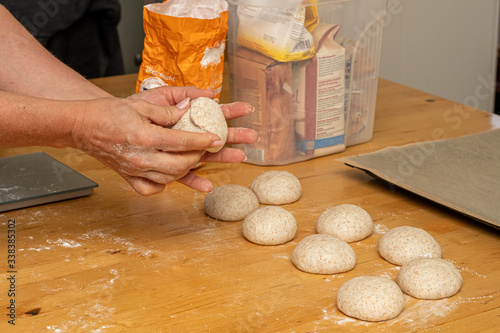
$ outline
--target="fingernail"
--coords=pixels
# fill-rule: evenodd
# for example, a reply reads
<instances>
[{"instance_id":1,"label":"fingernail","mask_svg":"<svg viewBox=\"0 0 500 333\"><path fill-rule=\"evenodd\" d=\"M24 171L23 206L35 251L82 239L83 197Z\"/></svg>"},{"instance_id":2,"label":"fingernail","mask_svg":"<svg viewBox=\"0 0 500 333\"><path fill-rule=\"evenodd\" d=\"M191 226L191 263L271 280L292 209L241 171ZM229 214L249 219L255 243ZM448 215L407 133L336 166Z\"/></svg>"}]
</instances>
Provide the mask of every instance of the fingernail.
<instances>
[{"instance_id":1,"label":"fingernail","mask_svg":"<svg viewBox=\"0 0 500 333\"><path fill-rule=\"evenodd\" d=\"M188 96L187 98L186 98L180 102L176 104L176 106L179 110L183 110L184 109L189 105L190 99Z\"/></svg>"},{"instance_id":2,"label":"fingernail","mask_svg":"<svg viewBox=\"0 0 500 333\"><path fill-rule=\"evenodd\" d=\"M216 140L212 142L211 147L219 147L223 145L223 142L220 140Z\"/></svg>"},{"instance_id":3,"label":"fingernail","mask_svg":"<svg viewBox=\"0 0 500 333\"><path fill-rule=\"evenodd\" d=\"M242 162L244 162L248 160L248 156L247 158L246 154L244 154L244 158Z\"/></svg>"}]
</instances>

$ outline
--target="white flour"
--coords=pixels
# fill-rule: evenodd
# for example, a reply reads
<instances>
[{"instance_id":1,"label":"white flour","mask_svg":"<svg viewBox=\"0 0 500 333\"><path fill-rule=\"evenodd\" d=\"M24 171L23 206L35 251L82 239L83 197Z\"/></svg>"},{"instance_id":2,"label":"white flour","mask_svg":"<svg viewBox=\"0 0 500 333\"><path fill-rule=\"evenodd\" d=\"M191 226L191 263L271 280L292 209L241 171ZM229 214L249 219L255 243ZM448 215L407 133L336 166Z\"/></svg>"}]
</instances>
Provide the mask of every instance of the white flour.
<instances>
[{"instance_id":1,"label":"white flour","mask_svg":"<svg viewBox=\"0 0 500 333\"><path fill-rule=\"evenodd\" d=\"M385 234L389 230L385 225L381 224L375 224L374 227L374 234Z\"/></svg>"},{"instance_id":2,"label":"white flour","mask_svg":"<svg viewBox=\"0 0 500 333\"><path fill-rule=\"evenodd\" d=\"M376 328L378 332L394 332L396 326L401 330L405 332L415 332L432 327L440 323L449 321L454 315L454 311L463 304L479 303L484 302L494 297L492 296L485 296L468 298L464 298L457 295L450 298L438 300L418 300L405 295L406 302L405 307L400 315L394 319L381 323L364 321L352 318L345 315L337 309L335 305L330 305L322 310L324 320L334 323L336 325L363 326ZM323 322L319 321L315 323L320 327L326 327Z\"/></svg>"},{"instance_id":3,"label":"white flour","mask_svg":"<svg viewBox=\"0 0 500 333\"><path fill-rule=\"evenodd\" d=\"M81 244L76 242L72 240L66 239L59 239L55 241L47 240L45 241L50 244L54 244L62 247L71 248L81 247Z\"/></svg>"}]
</instances>

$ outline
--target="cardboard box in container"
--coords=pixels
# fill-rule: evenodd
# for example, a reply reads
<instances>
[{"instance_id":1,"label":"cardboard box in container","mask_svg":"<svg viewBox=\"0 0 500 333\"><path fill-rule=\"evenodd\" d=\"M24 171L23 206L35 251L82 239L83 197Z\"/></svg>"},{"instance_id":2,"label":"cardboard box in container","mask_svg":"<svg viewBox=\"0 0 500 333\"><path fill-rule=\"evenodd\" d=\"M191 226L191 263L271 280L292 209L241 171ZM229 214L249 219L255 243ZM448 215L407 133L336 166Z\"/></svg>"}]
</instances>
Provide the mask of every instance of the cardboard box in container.
<instances>
[{"instance_id":1,"label":"cardboard box in container","mask_svg":"<svg viewBox=\"0 0 500 333\"><path fill-rule=\"evenodd\" d=\"M293 70L293 116L295 123L296 145L297 154L296 159L305 156L312 158L327 155L345 150L345 49L334 40L340 26L321 23L314 29L313 35L317 50L313 58L294 63Z\"/></svg>"},{"instance_id":2,"label":"cardboard box in container","mask_svg":"<svg viewBox=\"0 0 500 333\"><path fill-rule=\"evenodd\" d=\"M292 163L334 153L371 140L373 133L382 33L387 0L227 0L229 4L228 52L231 83L231 101L243 101L251 103L257 110L256 114L232 122L232 126L246 126L257 130L262 137L258 145L240 146L249 155L247 162L262 165L279 165ZM265 78L275 77L279 76L281 81L267 82ZM256 82L260 83L253 89L260 92L256 95L249 88ZM338 27L338 33L329 33L328 27Z\"/></svg>"},{"instance_id":3,"label":"cardboard box in container","mask_svg":"<svg viewBox=\"0 0 500 333\"><path fill-rule=\"evenodd\" d=\"M256 110L248 116L232 120L232 126L252 128L257 131L260 137L260 141L251 145L236 145L236 147L242 149L252 163L265 165L270 164L283 164L295 156L295 148L294 129L292 115L292 62L285 63L276 61L261 54L240 46L236 51L230 69L233 76L239 78L231 84L232 94L236 100L249 102Z\"/></svg>"}]
</instances>

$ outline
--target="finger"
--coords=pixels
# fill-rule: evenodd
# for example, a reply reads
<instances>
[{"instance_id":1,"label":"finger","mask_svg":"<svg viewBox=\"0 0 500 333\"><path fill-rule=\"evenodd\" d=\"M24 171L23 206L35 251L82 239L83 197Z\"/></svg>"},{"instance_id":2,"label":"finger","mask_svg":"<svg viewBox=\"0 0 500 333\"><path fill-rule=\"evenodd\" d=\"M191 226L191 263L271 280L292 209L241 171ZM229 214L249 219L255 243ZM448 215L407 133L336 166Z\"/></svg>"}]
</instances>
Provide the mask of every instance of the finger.
<instances>
[{"instance_id":1,"label":"finger","mask_svg":"<svg viewBox=\"0 0 500 333\"><path fill-rule=\"evenodd\" d=\"M158 90L163 88L162 92L165 96L165 100L170 102L168 105L175 105L179 103L183 100L187 98L191 99L195 99L201 97L207 97L213 99L215 95L212 90L204 89L200 89L194 86L188 86L184 87L159 87Z\"/></svg>"},{"instance_id":2,"label":"finger","mask_svg":"<svg viewBox=\"0 0 500 333\"><path fill-rule=\"evenodd\" d=\"M188 97L194 99L199 97L203 97L214 98L215 94L212 90L203 90L193 86L181 87L177 87L163 86L159 87L145 91L140 92L129 97L135 99L142 99L154 104L161 105L176 105L184 99Z\"/></svg>"},{"instance_id":3,"label":"finger","mask_svg":"<svg viewBox=\"0 0 500 333\"><path fill-rule=\"evenodd\" d=\"M189 171L191 169L198 163L199 159L198 159L187 165L184 167L179 166L175 167L171 165L164 169L154 170L141 171L138 175L141 178L147 179L155 183L162 184L168 184L173 182L181 178L186 175Z\"/></svg>"},{"instance_id":4,"label":"finger","mask_svg":"<svg viewBox=\"0 0 500 333\"><path fill-rule=\"evenodd\" d=\"M186 89L186 95L192 99L198 98L201 97L206 97L212 99L214 98L216 94L214 90L208 89L199 89L195 87L185 87Z\"/></svg>"},{"instance_id":5,"label":"finger","mask_svg":"<svg viewBox=\"0 0 500 333\"><path fill-rule=\"evenodd\" d=\"M212 133L197 133L174 129L163 128L152 125L148 134L151 141L150 145L159 150L167 152L178 152L199 151L203 151L209 148L221 147L223 143L217 135Z\"/></svg>"},{"instance_id":6,"label":"finger","mask_svg":"<svg viewBox=\"0 0 500 333\"><path fill-rule=\"evenodd\" d=\"M157 87L165 97L165 100L170 102L169 105L173 105L178 103L186 98L194 99L202 97L214 98L215 94L212 90L208 89L200 89L194 86L185 86L181 87Z\"/></svg>"},{"instance_id":7,"label":"finger","mask_svg":"<svg viewBox=\"0 0 500 333\"><path fill-rule=\"evenodd\" d=\"M213 190L213 186L211 182L208 180L204 178L198 176L191 172L190 172L178 180L176 181L187 186L193 189L205 192L210 192Z\"/></svg>"},{"instance_id":8,"label":"finger","mask_svg":"<svg viewBox=\"0 0 500 333\"><path fill-rule=\"evenodd\" d=\"M251 144L259 141L259 137L258 133L254 130L246 128L229 128L228 135L226 143L231 144Z\"/></svg>"},{"instance_id":9,"label":"finger","mask_svg":"<svg viewBox=\"0 0 500 333\"><path fill-rule=\"evenodd\" d=\"M169 127L173 125L179 121L179 120L189 108L189 98L185 98L176 105L171 106L169 105L158 105L145 101L141 99L129 99L128 106L132 106L140 115L147 118L151 122L157 125L164 127Z\"/></svg>"},{"instance_id":10,"label":"finger","mask_svg":"<svg viewBox=\"0 0 500 333\"><path fill-rule=\"evenodd\" d=\"M124 177L129 183L136 192L143 196L149 196L155 194L161 193L165 189L165 185L156 183L148 179L143 178L139 177Z\"/></svg>"},{"instance_id":11,"label":"finger","mask_svg":"<svg viewBox=\"0 0 500 333\"><path fill-rule=\"evenodd\" d=\"M229 120L244 116L249 114L255 111L255 108L249 104L244 102L233 102L235 103L226 104L222 104L220 105L223 112L227 120Z\"/></svg>"},{"instance_id":12,"label":"finger","mask_svg":"<svg viewBox=\"0 0 500 333\"><path fill-rule=\"evenodd\" d=\"M246 161L247 159L246 155L241 150L233 148L222 148L219 152L215 153L208 153L204 155L201 159L201 161L206 162L231 163L238 163Z\"/></svg>"},{"instance_id":13,"label":"finger","mask_svg":"<svg viewBox=\"0 0 500 333\"><path fill-rule=\"evenodd\" d=\"M168 184L186 175L200 160L205 151L196 151L179 152L167 152L159 151L151 154L145 159L140 159L136 165L137 167L135 173L127 175L135 176L148 179L156 183L163 184Z\"/></svg>"},{"instance_id":14,"label":"finger","mask_svg":"<svg viewBox=\"0 0 500 333\"><path fill-rule=\"evenodd\" d=\"M138 178L145 179L157 184L161 184L165 185L173 182L180 178L182 178L189 170L189 168L188 168L182 172L174 174L165 173L153 170L145 171L138 174Z\"/></svg>"}]
</instances>

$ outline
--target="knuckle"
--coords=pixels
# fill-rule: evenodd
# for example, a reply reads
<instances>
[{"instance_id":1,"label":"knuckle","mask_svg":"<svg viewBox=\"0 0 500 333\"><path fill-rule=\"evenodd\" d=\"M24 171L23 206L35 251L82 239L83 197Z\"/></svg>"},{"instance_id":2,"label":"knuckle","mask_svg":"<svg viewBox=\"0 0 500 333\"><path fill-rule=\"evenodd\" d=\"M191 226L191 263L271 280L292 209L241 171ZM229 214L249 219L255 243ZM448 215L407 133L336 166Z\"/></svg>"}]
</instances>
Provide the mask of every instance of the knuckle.
<instances>
[{"instance_id":1,"label":"knuckle","mask_svg":"<svg viewBox=\"0 0 500 333\"><path fill-rule=\"evenodd\" d=\"M155 141L156 141L152 133L149 128L138 128L140 129L130 131L127 136L127 140L130 145L142 148L149 148L154 147Z\"/></svg>"},{"instance_id":2,"label":"knuckle","mask_svg":"<svg viewBox=\"0 0 500 333\"><path fill-rule=\"evenodd\" d=\"M147 170L149 164L145 158L139 154L130 153L132 154L127 154L124 156L124 160L122 164L122 168L129 174L135 176L137 176L142 172Z\"/></svg>"},{"instance_id":3,"label":"knuckle","mask_svg":"<svg viewBox=\"0 0 500 333\"><path fill-rule=\"evenodd\" d=\"M190 167L186 164L188 163L182 163L182 161L178 161L169 166L169 170L170 174L175 176L178 177L183 175L188 171Z\"/></svg>"}]
</instances>

